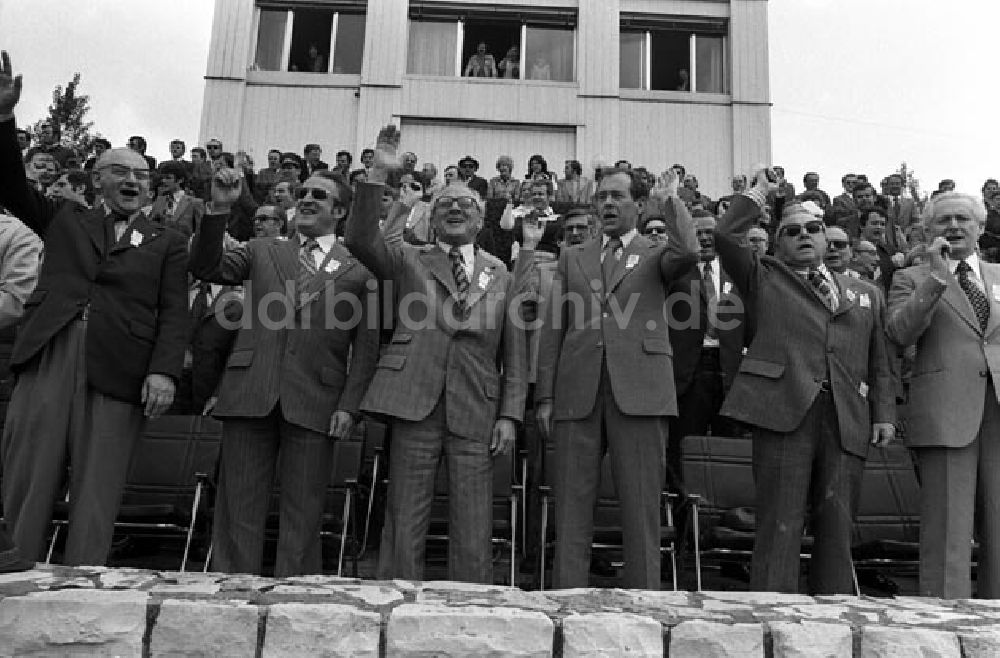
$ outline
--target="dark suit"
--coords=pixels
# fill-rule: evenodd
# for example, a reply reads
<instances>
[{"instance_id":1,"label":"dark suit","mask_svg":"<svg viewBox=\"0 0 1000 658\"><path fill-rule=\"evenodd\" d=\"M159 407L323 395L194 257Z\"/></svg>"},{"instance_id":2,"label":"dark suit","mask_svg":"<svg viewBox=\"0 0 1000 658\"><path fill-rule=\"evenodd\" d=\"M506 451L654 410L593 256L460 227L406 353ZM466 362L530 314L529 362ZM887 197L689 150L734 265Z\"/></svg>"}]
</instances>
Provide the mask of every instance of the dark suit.
<instances>
[{"instance_id":1,"label":"dark suit","mask_svg":"<svg viewBox=\"0 0 1000 658\"><path fill-rule=\"evenodd\" d=\"M476 251L464 319L455 319L452 309L458 294L448 255L435 244L418 246L389 242L379 234L377 221L382 185L360 183L357 188L354 207L347 225L347 245L360 261L368 265L401 304L397 311L392 339L379 358L377 370L362 405L364 410L392 418L388 523L384 541L391 549L384 552L380 571L394 577L420 579L423 571L424 544L429 525L436 470L442 458L448 468L450 511L449 580L492 583L491 545L492 519L492 462L489 452L491 433L498 418L522 421L527 387L525 337L507 310L518 283L499 260L480 249Z\"/></svg>"},{"instance_id":2,"label":"dark suit","mask_svg":"<svg viewBox=\"0 0 1000 658\"><path fill-rule=\"evenodd\" d=\"M27 557L40 555L68 453L72 467L70 522L66 559L70 563L103 564L106 559L131 449L142 427L141 390L148 374L161 374L177 380L181 371L187 334L186 243L181 235L137 214L120 239L115 242L113 223L103 207L91 210L72 203L55 204L26 183L12 120L0 125L0 201L43 239L45 254L36 289L26 301L23 323L12 353L12 368L18 376L3 437L4 507L7 523Z\"/></svg>"},{"instance_id":3,"label":"dark suit","mask_svg":"<svg viewBox=\"0 0 1000 658\"><path fill-rule=\"evenodd\" d=\"M716 247L724 269L751 309L754 335L724 404L721 413L754 426L753 470L757 495L757 523L750 588L759 591L794 591L798 590L799 552L807 498L812 493L812 528L816 539L810 569L810 591L817 593L854 593L850 547L852 522L873 423L895 421L895 400L886 342L882 328L884 303L881 292L869 283L834 273L840 304L831 312L803 276L772 256L759 256L742 244L742 237L761 212L755 202L746 196L738 196L716 229Z\"/></svg>"},{"instance_id":4,"label":"dark suit","mask_svg":"<svg viewBox=\"0 0 1000 658\"><path fill-rule=\"evenodd\" d=\"M200 308L193 306L190 311L190 366L185 368L171 413L201 414L210 397L215 396L242 316L242 299L236 297L233 286L216 286L217 292L206 307ZM196 291L194 304L198 304L198 295Z\"/></svg>"},{"instance_id":5,"label":"dark suit","mask_svg":"<svg viewBox=\"0 0 1000 658\"><path fill-rule=\"evenodd\" d=\"M671 422L667 454L667 480L674 490L682 490L682 439L686 436L706 434L711 427L712 435L730 436L734 431L733 424L717 414L734 379L743 353L745 327L744 306L738 292L716 258L712 263L718 276L716 338L716 346L706 346L705 335L710 322L701 270L703 263L682 276L671 290L671 312L670 341L674 353L673 366L679 413Z\"/></svg>"},{"instance_id":6,"label":"dark suit","mask_svg":"<svg viewBox=\"0 0 1000 658\"><path fill-rule=\"evenodd\" d=\"M966 294L951 273L943 284L930 275L930 265L920 265L897 271L889 297L887 332L900 346L916 345L916 357L910 382L906 440L918 457L921 476L920 595L963 599L972 595L970 564L974 522L980 545L978 567L977 596L985 598L1000 598L1000 406L997 395L997 381L1000 376L1000 265L980 261L980 270L990 308L989 322L983 332Z\"/></svg>"},{"instance_id":7,"label":"dark suit","mask_svg":"<svg viewBox=\"0 0 1000 658\"><path fill-rule=\"evenodd\" d=\"M668 417L677 413L668 327L664 315L664 298L667 290L696 263L694 229L690 218L679 199L672 200L676 215L668 220L668 246L654 246L645 236L635 235L624 249L608 282L603 282L601 238L562 250L553 285L553 300L542 331L536 388L536 402L552 402L556 451L555 516L557 537L554 582L556 588L586 587L593 531L593 512L600 483L601 463L605 451L609 452L622 509L625 565L622 585L632 588L659 589L660 580L660 495L663 488Z\"/></svg>"},{"instance_id":8,"label":"dark suit","mask_svg":"<svg viewBox=\"0 0 1000 658\"><path fill-rule=\"evenodd\" d=\"M204 202L198 198L185 193L175 205L172 213L168 212L168 207L166 196L160 195L154 201L150 214L150 219L161 223L182 233L185 237L189 237L193 234L200 222L205 212Z\"/></svg>"},{"instance_id":9,"label":"dark suit","mask_svg":"<svg viewBox=\"0 0 1000 658\"><path fill-rule=\"evenodd\" d=\"M234 286L247 281L241 326L223 376L214 415L224 420L219 487L215 522L213 568L224 571L259 573L262 568L264 525L276 464L281 485L279 538L275 574L281 576L321 572L320 530L326 484L330 481L333 451L327 434L334 411L359 412L361 398L372 376L378 348L376 287L369 272L339 244L332 244L323 264L297 298L300 240L257 239L223 252L223 237L228 217L207 215L193 243L190 269L200 279Z\"/></svg>"}]
</instances>

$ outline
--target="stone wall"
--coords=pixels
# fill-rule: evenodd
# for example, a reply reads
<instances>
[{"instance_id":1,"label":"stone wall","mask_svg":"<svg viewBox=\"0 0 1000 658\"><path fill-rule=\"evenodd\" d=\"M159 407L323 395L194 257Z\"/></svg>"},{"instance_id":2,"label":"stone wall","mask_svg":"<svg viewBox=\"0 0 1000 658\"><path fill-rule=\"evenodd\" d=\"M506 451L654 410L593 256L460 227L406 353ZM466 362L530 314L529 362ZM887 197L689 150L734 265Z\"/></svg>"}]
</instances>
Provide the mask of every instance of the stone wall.
<instances>
[{"instance_id":1,"label":"stone wall","mask_svg":"<svg viewBox=\"0 0 1000 658\"><path fill-rule=\"evenodd\" d=\"M812 597L770 593L720 592L656 592L586 589L540 592L443 582L382 582L328 577L266 578L121 569L53 567L0 576L0 655L19 655L364 656L637 656L774 658L793 657L991 657L1000 655L1000 601L860 598L845 596Z\"/></svg>"}]
</instances>

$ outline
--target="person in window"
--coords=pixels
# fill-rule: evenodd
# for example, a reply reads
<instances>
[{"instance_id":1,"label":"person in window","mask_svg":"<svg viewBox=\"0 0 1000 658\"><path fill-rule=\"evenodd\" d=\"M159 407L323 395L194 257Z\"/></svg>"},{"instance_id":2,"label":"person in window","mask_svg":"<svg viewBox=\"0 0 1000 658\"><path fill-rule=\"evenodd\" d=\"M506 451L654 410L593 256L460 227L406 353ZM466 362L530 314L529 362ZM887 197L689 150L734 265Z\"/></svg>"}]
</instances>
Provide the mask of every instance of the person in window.
<instances>
[{"instance_id":1,"label":"person in window","mask_svg":"<svg viewBox=\"0 0 1000 658\"><path fill-rule=\"evenodd\" d=\"M535 80L551 80L551 65L542 53L539 53L532 65L530 75L530 79Z\"/></svg>"},{"instance_id":2,"label":"person in window","mask_svg":"<svg viewBox=\"0 0 1000 658\"><path fill-rule=\"evenodd\" d=\"M494 199L503 198L509 201L516 199L519 193L519 182L511 178L511 174L513 166L513 162L511 157L507 155L501 155L496 162L496 168L499 173L499 175L490 179L487 194L487 199Z\"/></svg>"},{"instance_id":3,"label":"person in window","mask_svg":"<svg viewBox=\"0 0 1000 658\"><path fill-rule=\"evenodd\" d=\"M678 83L676 87L676 91L690 91L690 85L689 74L687 69L680 69L678 72Z\"/></svg>"},{"instance_id":4,"label":"person in window","mask_svg":"<svg viewBox=\"0 0 1000 658\"><path fill-rule=\"evenodd\" d=\"M497 70L495 61L492 55L488 52L488 48L486 42L479 42L476 53L471 56L468 62L463 75L466 77L486 77L493 78L497 77Z\"/></svg>"},{"instance_id":5,"label":"person in window","mask_svg":"<svg viewBox=\"0 0 1000 658\"><path fill-rule=\"evenodd\" d=\"M319 51L318 45L314 43L310 43L307 56L307 71L319 73L326 72L327 68L325 58Z\"/></svg>"},{"instance_id":6,"label":"person in window","mask_svg":"<svg viewBox=\"0 0 1000 658\"><path fill-rule=\"evenodd\" d=\"M520 60L519 47L515 45L509 48L505 57L498 63L499 77L507 79L520 79Z\"/></svg>"}]
</instances>

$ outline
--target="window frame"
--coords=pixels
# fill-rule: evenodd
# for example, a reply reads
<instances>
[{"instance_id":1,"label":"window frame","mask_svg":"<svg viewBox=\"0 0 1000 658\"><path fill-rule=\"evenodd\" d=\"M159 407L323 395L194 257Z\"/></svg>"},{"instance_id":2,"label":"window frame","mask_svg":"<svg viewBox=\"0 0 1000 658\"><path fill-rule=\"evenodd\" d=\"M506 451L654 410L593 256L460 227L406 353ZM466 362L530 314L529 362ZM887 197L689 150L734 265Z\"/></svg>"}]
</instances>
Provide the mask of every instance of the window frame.
<instances>
[{"instance_id":1,"label":"window frame","mask_svg":"<svg viewBox=\"0 0 1000 658\"><path fill-rule=\"evenodd\" d=\"M727 95L731 93L731 74L730 69L731 59L729 50L730 44L728 30L724 33L708 33L700 34L696 29L688 28L681 30L657 29L650 27L642 28L622 25L619 30L619 37L624 32L642 34L641 47L642 66L644 71L642 88L622 87L619 77L619 90L651 92L670 92L680 94L700 94ZM690 89L686 91L652 89L652 33L674 31L680 34L687 33L688 39L689 65L689 83ZM699 36L706 38L722 38L723 72L722 91L701 91L697 89L697 40Z\"/></svg>"},{"instance_id":2,"label":"window frame","mask_svg":"<svg viewBox=\"0 0 1000 658\"><path fill-rule=\"evenodd\" d=\"M253 46L250 53L250 61L248 65L248 70L269 73L304 73L289 71L290 58L296 9L313 7L304 5L299 7L293 6L286 8L268 5L264 6L256 5L252 24ZM282 48L281 63L279 71L267 71L257 68L257 57L260 44L259 34L260 26L261 11L285 11L286 17ZM338 74L334 72L334 65L340 14L345 13L356 14L361 13L356 11L344 12L334 5L331 9L333 14L331 22L331 27L326 75L357 75L361 73ZM310 72L305 72L311 75L324 75ZM367 16L367 11L362 15Z\"/></svg>"}]
</instances>

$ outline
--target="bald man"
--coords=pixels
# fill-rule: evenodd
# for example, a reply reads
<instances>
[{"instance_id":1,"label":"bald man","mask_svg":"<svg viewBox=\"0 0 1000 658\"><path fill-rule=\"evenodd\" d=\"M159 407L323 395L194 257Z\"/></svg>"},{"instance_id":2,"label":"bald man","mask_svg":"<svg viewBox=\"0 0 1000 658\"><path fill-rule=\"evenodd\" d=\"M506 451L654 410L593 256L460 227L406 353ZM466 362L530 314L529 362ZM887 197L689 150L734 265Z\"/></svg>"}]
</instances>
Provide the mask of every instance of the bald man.
<instances>
[{"instance_id":1,"label":"bald man","mask_svg":"<svg viewBox=\"0 0 1000 658\"><path fill-rule=\"evenodd\" d=\"M14 109L20 97L21 79L13 77L9 57L3 52L0 75L0 202L44 240L45 256L35 290L26 301L23 322L12 352L11 367L18 374L0 447L3 469L3 506L7 528L27 559L40 558L68 460L71 467L69 524L65 563L99 565L106 562L131 452L147 417L157 417L170 406L183 361L187 333L186 242L180 233L150 221L140 210L148 195L150 174L145 158L125 148L105 152L95 165L95 186L103 194L104 203L92 209L42 196L26 181L15 134Z\"/></svg>"},{"instance_id":2,"label":"bald man","mask_svg":"<svg viewBox=\"0 0 1000 658\"><path fill-rule=\"evenodd\" d=\"M823 256L823 262L831 271L860 279L859 273L850 268L853 258L850 242L846 232L841 227L826 227L827 248Z\"/></svg>"}]
</instances>

